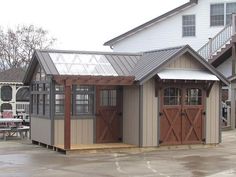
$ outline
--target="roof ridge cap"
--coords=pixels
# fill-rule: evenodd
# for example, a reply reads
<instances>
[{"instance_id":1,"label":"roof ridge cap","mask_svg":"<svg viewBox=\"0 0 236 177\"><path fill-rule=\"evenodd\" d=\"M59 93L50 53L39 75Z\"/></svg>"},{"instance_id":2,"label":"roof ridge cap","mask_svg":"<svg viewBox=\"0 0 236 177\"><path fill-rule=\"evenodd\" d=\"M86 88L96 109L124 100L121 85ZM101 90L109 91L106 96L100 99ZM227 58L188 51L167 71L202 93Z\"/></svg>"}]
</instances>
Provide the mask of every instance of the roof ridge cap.
<instances>
[{"instance_id":1,"label":"roof ridge cap","mask_svg":"<svg viewBox=\"0 0 236 177\"><path fill-rule=\"evenodd\" d=\"M164 51L167 51L177 49L181 49L187 46L188 45L182 45L180 46L171 47L160 49L152 50L143 52L143 54L152 53Z\"/></svg>"}]
</instances>

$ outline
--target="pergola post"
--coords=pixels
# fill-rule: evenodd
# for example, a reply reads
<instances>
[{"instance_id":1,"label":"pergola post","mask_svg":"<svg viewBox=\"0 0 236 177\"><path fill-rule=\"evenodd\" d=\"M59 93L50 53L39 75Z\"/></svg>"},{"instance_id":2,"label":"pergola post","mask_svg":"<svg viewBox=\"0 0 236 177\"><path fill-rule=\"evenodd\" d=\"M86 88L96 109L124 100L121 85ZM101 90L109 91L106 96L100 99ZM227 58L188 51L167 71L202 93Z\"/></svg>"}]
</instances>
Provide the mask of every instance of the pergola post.
<instances>
[{"instance_id":1,"label":"pergola post","mask_svg":"<svg viewBox=\"0 0 236 177\"><path fill-rule=\"evenodd\" d=\"M66 79L65 82L65 109L64 126L64 149L67 150L71 149L71 92L72 86Z\"/></svg>"}]
</instances>

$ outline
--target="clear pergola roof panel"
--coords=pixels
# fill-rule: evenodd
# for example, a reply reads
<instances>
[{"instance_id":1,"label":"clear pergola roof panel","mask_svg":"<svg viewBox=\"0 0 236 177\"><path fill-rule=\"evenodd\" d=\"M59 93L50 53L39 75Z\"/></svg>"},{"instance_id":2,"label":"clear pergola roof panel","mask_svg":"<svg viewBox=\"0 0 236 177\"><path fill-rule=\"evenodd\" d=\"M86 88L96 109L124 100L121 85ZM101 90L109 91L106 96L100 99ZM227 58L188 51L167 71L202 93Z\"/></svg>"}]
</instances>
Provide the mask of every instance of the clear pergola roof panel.
<instances>
[{"instance_id":1,"label":"clear pergola roof panel","mask_svg":"<svg viewBox=\"0 0 236 177\"><path fill-rule=\"evenodd\" d=\"M109 62L104 55L83 54L79 54L59 53L49 53L50 56L54 64L60 75L84 75L105 76L118 76L118 74L117 73Z\"/></svg>"}]
</instances>

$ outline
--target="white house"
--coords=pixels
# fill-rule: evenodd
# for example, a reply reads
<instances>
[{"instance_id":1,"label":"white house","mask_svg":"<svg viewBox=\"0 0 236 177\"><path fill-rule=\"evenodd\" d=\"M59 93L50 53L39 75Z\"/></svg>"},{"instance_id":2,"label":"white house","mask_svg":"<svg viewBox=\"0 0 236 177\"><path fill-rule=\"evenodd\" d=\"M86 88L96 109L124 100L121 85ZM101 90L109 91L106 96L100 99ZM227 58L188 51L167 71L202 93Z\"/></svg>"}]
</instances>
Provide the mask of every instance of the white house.
<instances>
[{"instance_id":1,"label":"white house","mask_svg":"<svg viewBox=\"0 0 236 177\"><path fill-rule=\"evenodd\" d=\"M105 46L109 46L116 52L137 52L160 49L176 46L188 44L215 67L226 77L231 81L231 86L223 89L223 100L231 99L231 120L227 119L228 123L231 122L231 127L235 129L235 101L236 89L236 54L235 50L236 46L236 38L234 37L236 33L236 20L231 20L236 18L235 14L236 12L236 0L190 0L190 1L164 14L141 25L104 43Z\"/></svg>"},{"instance_id":2,"label":"white house","mask_svg":"<svg viewBox=\"0 0 236 177\"><path fill-rule=\"evenodd\" d=\"M108 41L103 45L109 46L116 52L135 52L159 49L163 48L167 48L173 46L185 45L187 44L197 51L199 49L206 43L208 42L209 38L213 37L228 24L231 22L231 14L236 12L236 0L191 0L181 6L174 9L131 30L123 34Z\"/></svg>"}]
</instances>

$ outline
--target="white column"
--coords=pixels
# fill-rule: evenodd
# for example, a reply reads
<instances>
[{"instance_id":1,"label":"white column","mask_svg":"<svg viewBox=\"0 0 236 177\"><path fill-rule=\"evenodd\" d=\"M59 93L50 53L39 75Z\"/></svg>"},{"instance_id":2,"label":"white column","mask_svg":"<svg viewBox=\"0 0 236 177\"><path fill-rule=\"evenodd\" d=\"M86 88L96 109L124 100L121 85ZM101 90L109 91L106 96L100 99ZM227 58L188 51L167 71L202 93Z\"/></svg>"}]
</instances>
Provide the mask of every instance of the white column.
<instances>
[{"instance_id":1,"label":"white column","mask_svg":"<svg viewBox=\"0 0 236 177\"><path fill-rule=\"evenodd\" d=\"M13 114L15 117L16 113L16 85L12 85L11 88L12 86L12 98L11 102Z\"/></svg>"}]
</instances>

